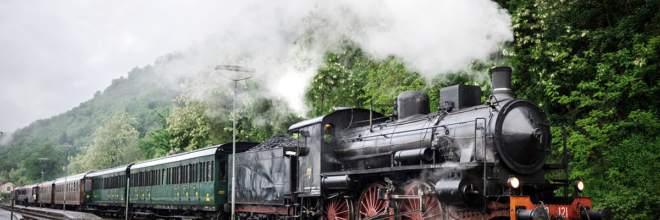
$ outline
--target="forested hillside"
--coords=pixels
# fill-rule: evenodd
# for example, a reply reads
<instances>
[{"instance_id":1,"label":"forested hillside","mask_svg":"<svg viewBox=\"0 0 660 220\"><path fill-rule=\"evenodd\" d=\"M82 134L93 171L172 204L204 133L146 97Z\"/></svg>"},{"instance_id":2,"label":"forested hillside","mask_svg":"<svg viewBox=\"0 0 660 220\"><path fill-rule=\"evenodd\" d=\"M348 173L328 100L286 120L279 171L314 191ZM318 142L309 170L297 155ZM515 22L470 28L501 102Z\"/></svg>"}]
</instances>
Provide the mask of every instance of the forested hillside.
<instances>
[{"instance_id":1,"label":"forested hillside","mask_svg":"<svg viewBox=\"0 0 660 220\"><path fill-rule=\"evenodd\" d=\"M571 179L582 179L586 184L585 196L593 196L595 208L612 207L616 219L659 219L660 205L660 107L660 0L593 1L496 0L511 14L515 40L506 44L488 60L473 62L469 70L440 74L436 78L428 79L409 69L404 61L394 56L384 59L375 59L363 51L358 44L345 40L326 53L305 95L305 100L311 111L304 115L295 114L280 100L259 95L263 85L252 81L240 83L241 96L237 132L239 141L262 141L274 134L284 132L288 126L299 120L324 114L339 106L368 108L372 104L390 104L402 90L425 90L431 97L431 109L437 109L439 87L461 83L482 86L484 100L491 92L487 70L497 65L509 65L514 68L513 85L516 96L538 103L551 119L553 135L553 161L558 162L561 149L561 128L565 125L570 133L568 140ZM108 156L95 154L95 149L123 158L102 163L106 167L131 161L163 156L176 151L189 150L231 141L231 89L200 90L214 83L212 73L198 73L193 79L165 79L152 70L160 65L157 61L153 66L133 69L127 78L116 79L105 91L97 93L94 98L63 114L37 121L15 133L13 142L0 153L0 177L20 179L19 183L30 183L40 180L40 167L52 167L44 178L51 179L64 173L64 146L72 145L76 156L71 158L70 174L90 168L89 158ZM375 110L391 114L391 108L382 107ZM50 157L49 161L38 161L39 157ZM177 55L161 59L176 59ZM205 98L195 97L203 92ZM106 149L123 149L115 152Z\"/></svg>"},{"instance_id":2,"label":"forested hillside","mask_svg":"<svg viewBox=\"0 0 660 220\"><path fill-rule=\"evenodd\" d=\"M18 130L14 133L12 142L7 146L3 146L0 155L0 176L23 183L27 183L42 179L40 173L42 168L46 168L44 179L51 179L64 174L65 154L65 149L69 149L69 155L78 154L92 143L92 134L101 126L104 119L118 112L125 112L132 118L136 119L135 128L143 138L149 131L160 128L160 120L156 112L166 112L173 107L171 100L180 94L181 90L175 81L159 76L154 69L162 63L177 58L173 54L158 59L155 64L133 69L128 73L128 77L113 80L111 85L102 92L98 91L91 100L82 103L78 106L62 114L46 119L37 120L26 127ZM38 161L37 158L50 158L46 161Z\"/></svg>"}]
</instances>

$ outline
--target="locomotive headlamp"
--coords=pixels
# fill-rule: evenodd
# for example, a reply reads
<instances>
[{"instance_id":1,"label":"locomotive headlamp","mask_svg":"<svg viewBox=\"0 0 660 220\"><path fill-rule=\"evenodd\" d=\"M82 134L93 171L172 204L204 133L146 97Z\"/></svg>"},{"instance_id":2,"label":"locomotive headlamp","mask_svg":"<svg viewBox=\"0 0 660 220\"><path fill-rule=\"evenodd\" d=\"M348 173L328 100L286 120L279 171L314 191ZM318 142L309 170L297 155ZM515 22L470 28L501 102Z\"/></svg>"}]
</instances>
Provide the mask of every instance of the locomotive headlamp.
<instances>
[{"instance_id":1,"label":"locomotive headlamp","mask_svg":"<svg viewBox=\"0 0 660 220\"><path fill-rule=\"evenodd\" d=\"M584 182L580 180L576 180L574 183L574 186L577 191L582 192L585 188Z\"/></svg>"},{"instance_id":2,"label":"locomotive headlamp","mask_svg":"<svg viewBox=\"0 0 660 220\"><path fill-rule=\"evenodd\" d=\"M511 176L513 177L510 177L507 181L507 183L509 187L515 189L519 188L520 184L519 178Z\"/></svg>"}]
</instances>

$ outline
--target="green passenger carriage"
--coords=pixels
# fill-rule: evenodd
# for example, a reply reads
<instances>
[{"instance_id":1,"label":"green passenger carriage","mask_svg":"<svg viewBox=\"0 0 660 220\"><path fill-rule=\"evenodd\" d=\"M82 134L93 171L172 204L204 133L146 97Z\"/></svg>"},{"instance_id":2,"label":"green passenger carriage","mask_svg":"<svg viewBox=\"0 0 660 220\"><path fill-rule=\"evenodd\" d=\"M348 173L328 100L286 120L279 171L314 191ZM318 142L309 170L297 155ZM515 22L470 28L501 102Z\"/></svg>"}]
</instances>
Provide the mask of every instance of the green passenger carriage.
<instances>
[{"instance_id":1,"label":"green passenger carriage","mask_svg":"<svg viewBox=\"0 0 660 220\"><path fill-rule=\"evenodd\" d=\"M227 203L228 184L227 179L227 157L231 152L232 144L224 144L201 149L137 163L130 166L126 172L130 173L129 201L131 205L132 213L147 213L158 216L189 215L193 214L198 216L215 217L222 212L221 206ZM256 143L238 143L237 148L246 149L256 145Z\"/></svg>"},{"instance_id":2,"label":"green passenger carriage","mask_svg":"<svg viewBox=\"0 0 660 220\"><path fill-rule=\"evenodd\" d=\"M85 181L85 191L84 202L90 206L94 206L96 210L103 212L121 212L122 208L126 206L126 176L130 165L124 165L115 167L99 171L97 171L87 175L87 179Z\"/></svg>"}]
</instances>

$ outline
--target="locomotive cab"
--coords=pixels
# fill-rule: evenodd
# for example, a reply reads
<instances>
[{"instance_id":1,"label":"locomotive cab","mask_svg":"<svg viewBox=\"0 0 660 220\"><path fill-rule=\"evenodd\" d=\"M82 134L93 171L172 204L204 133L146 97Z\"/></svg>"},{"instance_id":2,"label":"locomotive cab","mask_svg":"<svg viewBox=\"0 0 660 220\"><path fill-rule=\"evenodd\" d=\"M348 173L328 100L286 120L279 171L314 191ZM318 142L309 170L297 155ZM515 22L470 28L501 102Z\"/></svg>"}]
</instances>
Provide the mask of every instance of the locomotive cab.
<instances>
[{"instance_id":1,"label":"locomotive cab","mask_svg":"<svg viewBox=\"0 0 660 220\"><path fill-rule=\"evenodd\" d=\"M365 109L355 108L341 108L331 113L297 123L289 127L288 133L298 134L298 144L300 148L304 148L308 153L298 157L297 175L298 179L298 191L301 197L310 196L320 196L322 187L322 179L320 174L340 170L343 163L342 160L334 156L341 151L342 134L344 129L351 126L368 124L370 120L379 122L383 120L383 115ZM372 119L379 118L376 120Z\"/></svg>"}]
</instances>

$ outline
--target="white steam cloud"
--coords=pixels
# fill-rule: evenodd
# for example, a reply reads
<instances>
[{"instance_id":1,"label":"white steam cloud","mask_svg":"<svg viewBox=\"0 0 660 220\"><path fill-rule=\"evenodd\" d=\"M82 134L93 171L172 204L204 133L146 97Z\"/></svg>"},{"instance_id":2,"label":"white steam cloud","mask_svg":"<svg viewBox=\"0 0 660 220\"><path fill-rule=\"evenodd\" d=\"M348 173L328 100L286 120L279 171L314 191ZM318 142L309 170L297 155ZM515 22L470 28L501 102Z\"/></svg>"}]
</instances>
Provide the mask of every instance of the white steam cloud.
<instances>
[{"instance_id":1,"label":"white steam cloud","mask_svg":"<svg viewBox=\"0 0 660 220\"><path fill-rule=\"evenodd\" d=\"M356 43L369 55L376 59L382 59L390 56L399 57L411 70L419 72L428 79L443 73L466 70L474 60L486 60L489 55L498 50L502 43L513 40L510 15L491 0L390 1L384 0L352 1L287 1L244 1L231 3L236 9L231 19L224 22L218 31L204 41L194 44L183 52L185 60L163 65L161 70L176 75L205 72L210 76L213 67L220 64L241 65L257 69L252 79L264 89L263 96L282 100L292 109L300 113L305 112L304 93L316 72L316 68L322 61L322 54L334 48L341 39L348 39ZM218 89L218 84L207 81L207 86L200 86L191 92L202 96Z\"/></svg>"}]
</instances>

